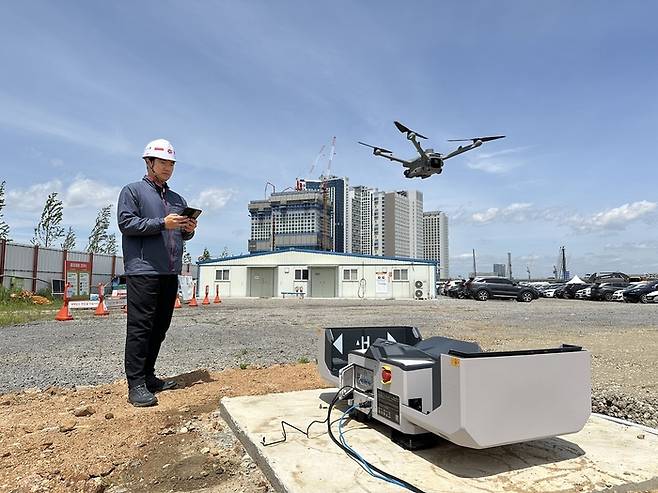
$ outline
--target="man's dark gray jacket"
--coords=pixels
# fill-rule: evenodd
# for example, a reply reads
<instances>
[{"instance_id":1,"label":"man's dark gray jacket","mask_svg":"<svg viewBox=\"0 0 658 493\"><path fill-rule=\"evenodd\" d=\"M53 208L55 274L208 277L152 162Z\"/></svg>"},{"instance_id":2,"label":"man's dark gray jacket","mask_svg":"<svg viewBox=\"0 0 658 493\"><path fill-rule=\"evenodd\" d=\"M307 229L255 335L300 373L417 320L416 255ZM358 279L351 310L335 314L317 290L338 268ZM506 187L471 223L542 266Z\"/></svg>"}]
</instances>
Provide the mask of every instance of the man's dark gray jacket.
<instances>
[{"instance_id":1,"label":"man's dark gray jacket","mask_svg":"<svg viewBox=\"0 0 658 493\"><path fill-rule=\"evenodd\" d=\"M125 275L156 275L181 274L183 241L191 239L195 233L187 233L177 229L165 229L165 216L174 213L179 214L187 205L186 201L166 185L159 187L145 176L141 181L125 185L119 196L117 210L118 225L122 235L122 245Z\"/></svg>"}]
</instances>

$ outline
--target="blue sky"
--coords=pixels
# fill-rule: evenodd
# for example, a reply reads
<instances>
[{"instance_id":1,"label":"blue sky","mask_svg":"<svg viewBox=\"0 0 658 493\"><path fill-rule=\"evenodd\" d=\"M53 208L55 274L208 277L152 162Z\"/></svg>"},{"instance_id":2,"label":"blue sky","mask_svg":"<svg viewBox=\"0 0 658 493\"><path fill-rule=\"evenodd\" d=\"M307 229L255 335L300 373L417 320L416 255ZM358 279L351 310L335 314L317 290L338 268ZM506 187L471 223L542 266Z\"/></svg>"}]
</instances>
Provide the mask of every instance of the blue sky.
<instances>
[{"instance_id":1,"label":"blue sky","mask_svg":"<svg viewBox=\"0 0 658 493\"><path fill-rule=\"evenodd\" d=\"M418 189L424 193L425 210L445 210L450 218L451 275L468 273L472 247L478 251L478 270L488 270L512 251L515 275L550 275L561 245L566 245L571 272L621 269L633 273L658 272L658 174L654 147L658 126L658 31L655 27L658 5L654 2L373 2L225 1L5 2L0 7L3 28L0 32L0 140L3 150L1 179L7 182L5 217L15 241L29 242L47 194L57 190L64 201L64 225L76 229L79 249L84 248L98 209L115 201L121 186L144 175L140 154L146 142L159 136L173 141L179 161L169 185L205 211L189 250L196 256L206 247L216 255L226 246L234 254L245 252L249 235L248 200L262 198L267 180L281 190L306 176L321 146L337 136L333 173L349 177L351 185L368 185L384 190ZM447 162L442 176L407 181L397 166L371 155L357 140L383 146L410 158L413 150L391 122L399 120L429 137L428 145L443 153L452 147L445 139L497 134L509 136Z\"/></svg>"}]
</instances>

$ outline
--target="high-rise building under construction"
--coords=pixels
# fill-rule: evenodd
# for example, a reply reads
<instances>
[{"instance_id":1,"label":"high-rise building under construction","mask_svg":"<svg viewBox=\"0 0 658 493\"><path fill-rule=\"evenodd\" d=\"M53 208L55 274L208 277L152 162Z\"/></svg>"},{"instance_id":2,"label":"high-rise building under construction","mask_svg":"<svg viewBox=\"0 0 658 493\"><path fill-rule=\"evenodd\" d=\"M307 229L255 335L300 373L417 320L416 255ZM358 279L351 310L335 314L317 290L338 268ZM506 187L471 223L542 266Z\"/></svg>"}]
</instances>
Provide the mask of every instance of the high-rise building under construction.
<instances>
[{"instance_id":1,"label":"high-rise building under construction","mask_svg":"<svg viewBox=\"0 0 658 493\"><path fill-rule=\"evenodd\" d=\"M250 201L248 207L251 218L251 233L247 248L250 253L260 252L293 247L317 250L332 250L333 238L326 225L333 223L333 205L329 197L321 191L317 190L272 193L269 199Z\"/></svg>"},{"instance_id":2,"label":"high-rise building under construction","mask_svg":"<svg viewBox=\"0 0 658 493\"><path fill-rule=\"evenodd\" d=\"M351 252L351 246L350 242L351 232L351 217L349 213L349 183L348 178L344 177L329 176L314 180L299 180L298 186L301 190L314 191L321 191L327 194L326 199L330 208L333 219L328 225L330 229L331 243L332 241L330 250L337 252Z\"/></svg>"}]
</instances>

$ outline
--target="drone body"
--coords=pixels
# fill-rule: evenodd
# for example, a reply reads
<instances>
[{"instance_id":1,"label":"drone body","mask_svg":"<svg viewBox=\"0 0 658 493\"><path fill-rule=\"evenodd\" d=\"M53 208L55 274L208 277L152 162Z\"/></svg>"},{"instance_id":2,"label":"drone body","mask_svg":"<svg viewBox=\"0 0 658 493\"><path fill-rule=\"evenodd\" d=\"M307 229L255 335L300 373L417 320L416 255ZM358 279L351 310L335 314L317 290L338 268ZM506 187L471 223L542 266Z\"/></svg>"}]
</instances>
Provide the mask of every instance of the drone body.
<instances>
[{"instance_id":1,"label":"drone body","mask_svg":"<svg viewBox=\"0 0 658 493\"><path fill-rule=\"evenodd\" d=\"M453 142L466 142L470 141L472 143L465 145L461 145L456 149L449 153L444 155L429 148L423 149L417 139L426 139L426 137L418 133L411 130L396 120L394 123L400 132L405 133L408 140L411 141L419 154L419 157L411 160L405 160L394 156L391 151L383 148L374 146L361 142L359 144L372 148L374 155L383 157L392 161L401 163L405 169L404 176L408 178L412 178L419 177L424 179L434 174L440 174L443 169L444 162L448 159L480 146L486 142L506 137L501 135L497 136L478 137L469 139L453 139L448 141Z\"/></svg>"}]
</instances>

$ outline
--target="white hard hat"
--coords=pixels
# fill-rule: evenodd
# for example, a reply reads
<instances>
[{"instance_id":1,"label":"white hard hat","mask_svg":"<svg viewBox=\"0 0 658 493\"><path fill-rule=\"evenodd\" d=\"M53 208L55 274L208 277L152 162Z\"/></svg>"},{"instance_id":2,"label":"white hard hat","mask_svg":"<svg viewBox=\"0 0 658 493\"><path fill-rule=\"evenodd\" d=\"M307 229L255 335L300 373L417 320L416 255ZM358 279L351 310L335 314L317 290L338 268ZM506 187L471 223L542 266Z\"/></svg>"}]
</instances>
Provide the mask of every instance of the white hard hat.
<instances>
[{"instance_id":1,"label":"white hard hat","mask_svg":"<svg viewBox=\"0 0 658 493\"><path fill-rule=\"evenodd\" d=\"M142 158L150 157L162 159L172 161L176 161L175 152L174 148L170 142L164 139L157 139L148 143L145 148L143 154Z\"/></svg>"}]
</instances>

